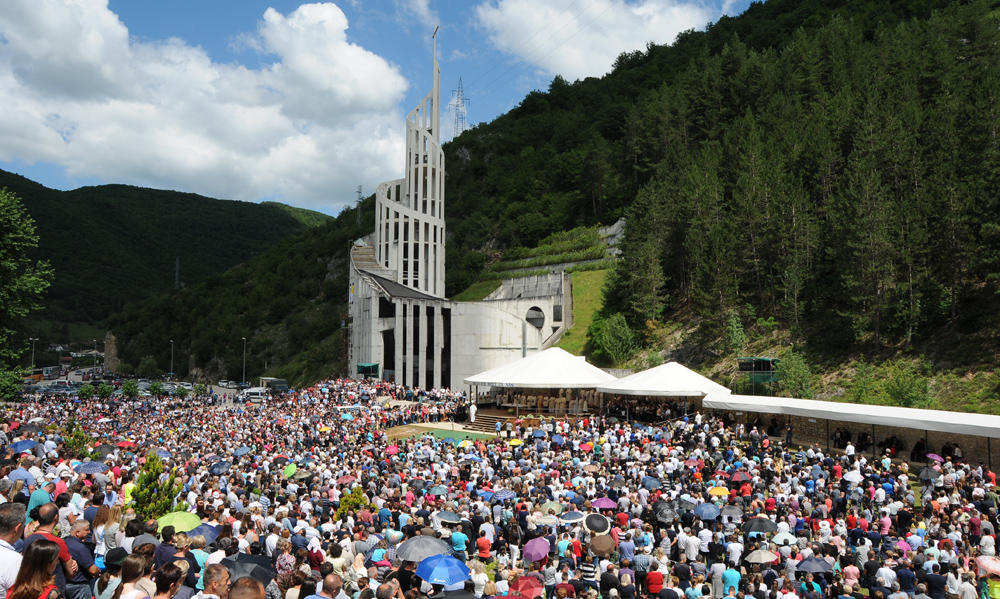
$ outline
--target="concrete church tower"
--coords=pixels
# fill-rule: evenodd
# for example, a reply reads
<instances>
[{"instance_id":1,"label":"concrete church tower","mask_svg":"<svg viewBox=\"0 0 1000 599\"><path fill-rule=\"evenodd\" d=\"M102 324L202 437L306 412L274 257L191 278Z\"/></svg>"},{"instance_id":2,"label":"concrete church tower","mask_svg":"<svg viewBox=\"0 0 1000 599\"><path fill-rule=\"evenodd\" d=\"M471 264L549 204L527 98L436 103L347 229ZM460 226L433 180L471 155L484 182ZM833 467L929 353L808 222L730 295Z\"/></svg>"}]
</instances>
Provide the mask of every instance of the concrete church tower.
<instances>
[{"instance_id":1,"label":"concrete church tower","mask_svg":"<svg viewBox=\"0 0 1000 599\"><path fill-rule=\"evenodd\" d=\"M571 313L566 298L571 298L570 277L561 272L506 280L483 302L455 302L445 299L445 164L440 142L440 68L436 59L436 36L434 32L433 88L406 118L405 177L380 184L376 190L375 231L355 241L351 253L347 358L351 377L372 376L415 387L431 388L458 387L464 378L553 345L567 326Z\"/></svg>"},{"instance_id":2,"label":"concrete church tower","mask_svg":"<svg viewBox=\"0 0 1000 599\"><path fill-rule=\"evenodd\" d=\"M436 29L434 38L433 87L418 106L409 113L406 120L406 158L404 178L383 183L376 188L376 227L374 245L375 258L381 268L394 272L393 280L397 283L435 297L444 297L445 289L444 155L440 143L440 68L436 58Z\"/></svg>"}]
</instances>

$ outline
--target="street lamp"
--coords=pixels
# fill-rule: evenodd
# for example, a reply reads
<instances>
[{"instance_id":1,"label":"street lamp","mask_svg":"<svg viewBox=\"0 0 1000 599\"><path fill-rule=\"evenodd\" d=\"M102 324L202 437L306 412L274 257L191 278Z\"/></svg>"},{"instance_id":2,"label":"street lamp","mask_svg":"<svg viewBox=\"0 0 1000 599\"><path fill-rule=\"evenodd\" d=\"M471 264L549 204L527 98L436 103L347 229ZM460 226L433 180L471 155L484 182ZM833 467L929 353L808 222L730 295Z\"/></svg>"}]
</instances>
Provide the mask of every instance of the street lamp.
<instances>
[{"instance_id":1,"label":"street lamp","mask_svg":"<svg viewBox=\"0 0 1000 599\"><path fill-rule=\"evenodd\" d=\"M32 343L32 349L31 368L34 369L35 363L35 341L39 340L37 339L39 338L30 338L30 339Z\"/></svg>"},{"instance_id":2,"label":"street lamp","mask_svg":"<svg viewBox=\"0 0 1000 599\"><path fill-rule=\"evenodd\" d=\"M174 340L170 340L171 346L171 350L170 373L170 380L172 381L173 376L174 362Z\"/></svg>"},{"instance_id":3,"label":"street lamp","mask_svg":"<svg viewBox=\"0 0 1000 599\"><path fill-rule=\"evenodd\" d=\"M246 341L247 341L245 337L242 337L244 344L243 351L243 372L242 383L246 384Z\"/></svg>"},{"instance_id":4,"label":"street lamp","mask_svg":"<svg viewBox=\"0 0 1000 599\"><path fill-rule=\"evenodd\" d=\"M93 342L94 346L93 363L93 368L96 369L96 358L97 354L96 347L96 339L94 339Z\"/></svg>"}]
</instances>

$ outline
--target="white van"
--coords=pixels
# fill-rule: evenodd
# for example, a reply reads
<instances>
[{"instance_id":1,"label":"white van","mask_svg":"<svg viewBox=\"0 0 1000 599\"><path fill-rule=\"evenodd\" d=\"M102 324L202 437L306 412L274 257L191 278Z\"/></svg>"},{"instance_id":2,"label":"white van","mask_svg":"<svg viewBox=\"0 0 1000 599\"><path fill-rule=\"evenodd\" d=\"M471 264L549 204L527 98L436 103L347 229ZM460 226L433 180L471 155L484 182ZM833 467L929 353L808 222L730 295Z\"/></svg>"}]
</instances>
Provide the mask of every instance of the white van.
<instances>
[{"instance_id":1,"label":"white van","mask_svg":"<svg viewBox=\"0 0 1000 599\"><path fill-rule=\"evenodd\" d=\"M261 387L254 387L244 391L241 395L242 399L258 403L268 396L268 389Z\"/></svg>"}]
</instances>

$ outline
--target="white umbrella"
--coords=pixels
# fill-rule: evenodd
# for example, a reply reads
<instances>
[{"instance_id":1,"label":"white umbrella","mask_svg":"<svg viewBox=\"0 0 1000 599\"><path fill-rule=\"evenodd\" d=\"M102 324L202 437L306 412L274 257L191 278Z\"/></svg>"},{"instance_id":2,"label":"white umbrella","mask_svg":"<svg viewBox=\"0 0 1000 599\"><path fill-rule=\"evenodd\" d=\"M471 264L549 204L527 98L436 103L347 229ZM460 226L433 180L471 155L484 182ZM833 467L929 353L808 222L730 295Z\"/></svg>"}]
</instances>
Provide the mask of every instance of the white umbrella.
<instances>
[{"instance_id":1,"label":"white umbrella","mask_svg":"<svg viewBox=\"0 0 1000 599\"><path fill-rule=\"evenodd\" d=\"M852 470L843 476L844 480L852 483L856 483L860 482L864 480L864 476L860 472L856 470Z\"/></svg>"}]
</instances>

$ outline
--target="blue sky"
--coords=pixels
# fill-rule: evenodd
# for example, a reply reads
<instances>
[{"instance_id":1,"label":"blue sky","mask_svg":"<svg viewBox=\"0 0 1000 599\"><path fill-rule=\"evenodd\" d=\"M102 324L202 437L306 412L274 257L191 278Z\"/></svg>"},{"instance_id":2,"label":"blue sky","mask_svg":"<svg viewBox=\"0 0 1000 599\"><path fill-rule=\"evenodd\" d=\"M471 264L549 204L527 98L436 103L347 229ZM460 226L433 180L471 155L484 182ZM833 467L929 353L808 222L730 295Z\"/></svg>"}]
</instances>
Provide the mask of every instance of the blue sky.
<instances>
[{"instance_id":1,"label":"blue sky","mask_svg":"<svg viewBox=\"0 0 1000 599\"><path fill-rule=\"evenodd\" d=\"M647 42L670 43L677 33L744 10L749 1L617 0L347 0L324 4L254 0L172 0L168 3L133 0L5 0L0 16L0 104L9 108L0 114L0 166L60 190L101 183L125 183L249 201L273 199L334 214L353 199L358 184L368 195L379 182L401 176L403 118L431 87L431 33L438 24L438 56L442 71L442 103L448 103L461 76L468 102L468 124L488 121L512 108L532 89L545 89L556 73L570 80L605 74L619 53L644 48ZM443 139L453 136L454 107L448 107L441 117Z\"/></svg>"}]
</instances>

